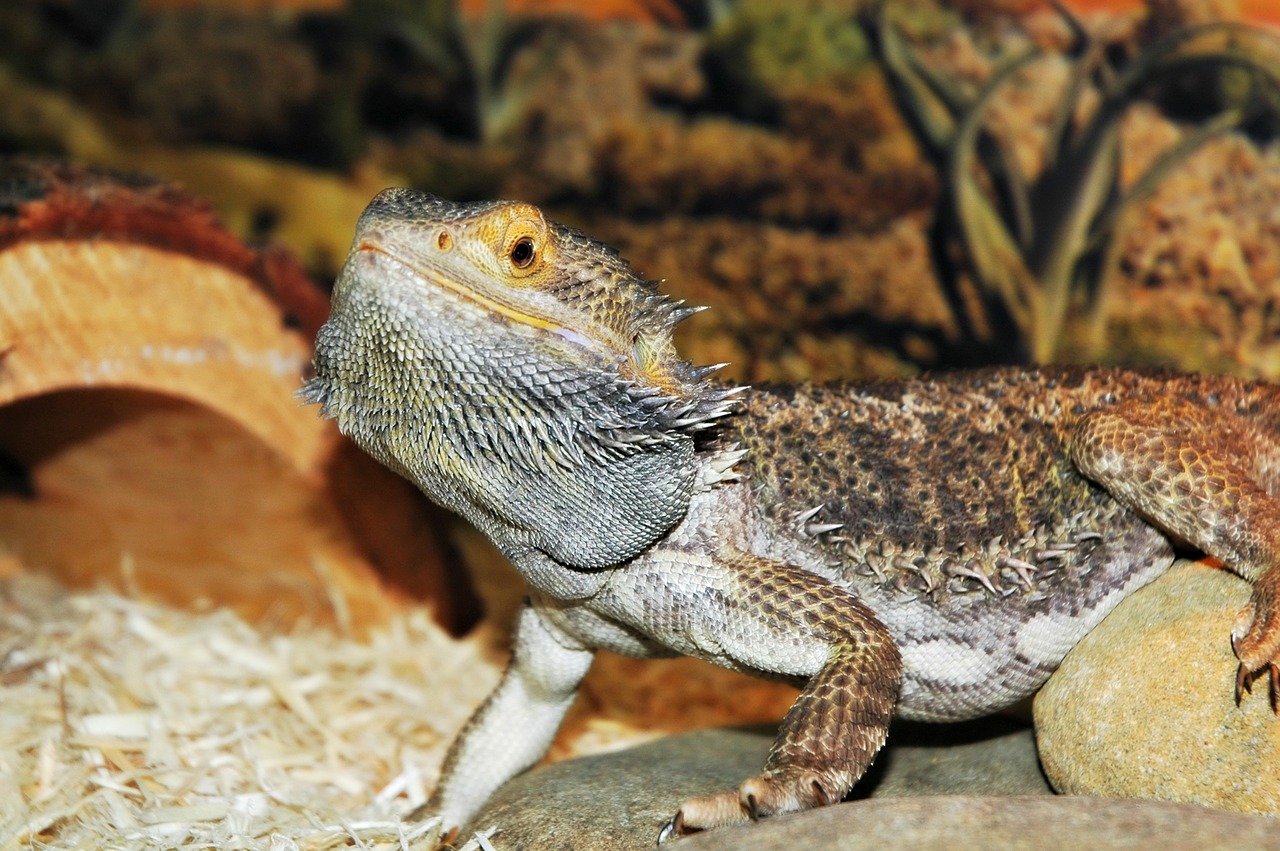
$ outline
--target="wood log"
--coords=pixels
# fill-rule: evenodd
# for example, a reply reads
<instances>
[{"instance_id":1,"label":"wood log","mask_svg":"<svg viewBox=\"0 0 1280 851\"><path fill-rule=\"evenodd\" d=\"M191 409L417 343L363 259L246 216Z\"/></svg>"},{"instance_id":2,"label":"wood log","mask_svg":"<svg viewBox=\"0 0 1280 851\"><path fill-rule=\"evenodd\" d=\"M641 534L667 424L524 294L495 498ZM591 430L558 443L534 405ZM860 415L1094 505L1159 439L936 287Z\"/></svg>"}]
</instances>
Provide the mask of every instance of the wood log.
<instances>
[{"instance_id":1,"label":"wood log","mask_svg":"<svg viewBox=\"0 0 1280 851\"><path fill-rule=\"evenodd\" d=\"M74 585L110 584L180 604L230 605L251 618L289 625L303 618L359 628L379 622L411 601L426 601L442 624L459 631L475 620L476 605L461 571L447 571L437 513L414 488L369 460L293 395L309 362L315 333L327 312L327 298L288 251L250 249L218 223L208 205L166 184L47 162L0 162L0 545L24 564Z\"/></svg>"}]
</instances>

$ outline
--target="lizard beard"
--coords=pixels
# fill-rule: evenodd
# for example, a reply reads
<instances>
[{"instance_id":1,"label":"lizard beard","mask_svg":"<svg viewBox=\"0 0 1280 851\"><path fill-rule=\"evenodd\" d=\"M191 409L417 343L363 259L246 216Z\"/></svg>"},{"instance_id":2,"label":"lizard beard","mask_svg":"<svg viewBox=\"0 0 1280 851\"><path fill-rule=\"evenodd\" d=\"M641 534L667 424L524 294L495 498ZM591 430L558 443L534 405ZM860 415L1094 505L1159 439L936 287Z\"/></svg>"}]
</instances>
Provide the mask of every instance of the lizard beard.
<instances>
[{"instance_id":1,"label":"lizard beard","mask_svg":"<svg viewBox=\"0 0 1280 851\"><path fill-rule=\"evenodd\" d=\"M510 555L535 548L564 565L581 569L603 569L634 557L674 526L686 512L695 482L694 441L686 423L695 401L669 397L621 378L620 365L557 336L495 315L450 294L395 285L394 274L365 274L355 256L344 268L335 290L332 314L317 337L316 375L301 392L304 399L317 403L366 451L419 486L433 500L467 517Z\"/></svg>"}]
</instances>

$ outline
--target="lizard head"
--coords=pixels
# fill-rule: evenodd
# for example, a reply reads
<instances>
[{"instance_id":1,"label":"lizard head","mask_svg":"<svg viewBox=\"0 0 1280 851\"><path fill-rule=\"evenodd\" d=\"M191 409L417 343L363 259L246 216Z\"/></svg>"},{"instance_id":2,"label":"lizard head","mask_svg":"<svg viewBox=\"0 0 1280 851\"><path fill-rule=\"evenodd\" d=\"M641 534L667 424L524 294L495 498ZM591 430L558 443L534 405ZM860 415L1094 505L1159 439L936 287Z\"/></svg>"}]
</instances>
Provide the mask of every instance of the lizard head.
<instances>
[{"instance_id":1,"label":"lizard head","mask_svg":"<svg viewBox=\"0 0 1280 851\"><path fill-rule=\"evenodd\" d=\"M673 327L695 311L662 295L607 246L549 220L534 205L506 202L459 205L413 190L391 189L376 197L359 219L352 249L335 285L332 312L317 338L316 375L302 392L370 453L415 482L431 497L468 517L512 555L533 548L572 568L598 568L620 563L644 549L683 517L695 484L694 435L733 409L732 391L709 380L710 368L695 367L679 357L672 342Z\"/></svg>"}]
</instances>

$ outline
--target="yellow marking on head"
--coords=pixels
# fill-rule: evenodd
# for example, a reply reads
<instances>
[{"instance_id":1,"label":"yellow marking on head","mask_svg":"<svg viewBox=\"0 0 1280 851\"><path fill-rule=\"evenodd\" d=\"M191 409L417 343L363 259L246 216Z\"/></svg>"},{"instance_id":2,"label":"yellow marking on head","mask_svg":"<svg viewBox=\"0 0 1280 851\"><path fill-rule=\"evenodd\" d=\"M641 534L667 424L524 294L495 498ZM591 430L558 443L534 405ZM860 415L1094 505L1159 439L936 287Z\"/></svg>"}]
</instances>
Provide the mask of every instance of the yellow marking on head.
<instances>
[{"instance_id":1,"label":"yellow marking on head","mask_svg":"<svg viewBox=\"0 0 1280 851\"><path fill-rule=\"evenodd\" d=\"M418 274L427 279L433 284L441 287L492 312L525 325L562 334L565 329L559 324L547 319L521 311L485 295L449 277L407 262L405 258L395 255L376 243L364 241L357 247L356 251L367 251L381 254L400 264L409 266ZM582 339L582 335L573 334L575 338Z\"/></svg>"}]
</instances>

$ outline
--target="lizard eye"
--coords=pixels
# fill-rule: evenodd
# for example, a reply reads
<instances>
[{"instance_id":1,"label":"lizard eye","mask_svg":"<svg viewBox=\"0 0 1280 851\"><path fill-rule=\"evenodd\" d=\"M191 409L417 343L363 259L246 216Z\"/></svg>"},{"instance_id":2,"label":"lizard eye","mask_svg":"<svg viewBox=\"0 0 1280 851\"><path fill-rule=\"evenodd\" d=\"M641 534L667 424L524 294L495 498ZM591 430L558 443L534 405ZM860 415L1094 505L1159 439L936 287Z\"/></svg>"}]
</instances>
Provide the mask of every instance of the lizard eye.
<instances>
[{"instance_id":1,"label":"lizard eye","mask_svg":"<svg viewBox=\"0 0 1280 851\"><path fill-rule=\"evenodd\" d=\"M522 237L514 243L510 252L510 260L517 269L526 269L532 264L536 256L536 249L533 239L529 237Z\"/></svg>"}]
</instances>

